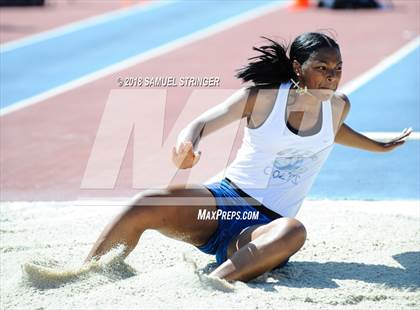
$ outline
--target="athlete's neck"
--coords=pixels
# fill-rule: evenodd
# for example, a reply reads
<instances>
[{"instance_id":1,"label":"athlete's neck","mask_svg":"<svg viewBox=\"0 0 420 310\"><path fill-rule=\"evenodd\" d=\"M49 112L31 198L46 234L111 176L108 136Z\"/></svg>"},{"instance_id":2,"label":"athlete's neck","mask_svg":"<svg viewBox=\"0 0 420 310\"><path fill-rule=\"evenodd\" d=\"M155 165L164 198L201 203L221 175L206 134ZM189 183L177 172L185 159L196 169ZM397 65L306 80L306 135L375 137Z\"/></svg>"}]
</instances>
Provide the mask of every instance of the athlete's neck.
<instances>
[{"instance_id":1,"label":"athlete's neck","mask_svg":"<svg viewBox=\"0 0 420 310\"><path fill-rule=\"evenodd\" d=\"M289 112L302 112L312 114L317 114L320 109L322 103L319 99L312 95L303 93L299 94L297 92L295 89L291 89L289 93L288 100L287 104Z\"/></svg>"}]
</instances>

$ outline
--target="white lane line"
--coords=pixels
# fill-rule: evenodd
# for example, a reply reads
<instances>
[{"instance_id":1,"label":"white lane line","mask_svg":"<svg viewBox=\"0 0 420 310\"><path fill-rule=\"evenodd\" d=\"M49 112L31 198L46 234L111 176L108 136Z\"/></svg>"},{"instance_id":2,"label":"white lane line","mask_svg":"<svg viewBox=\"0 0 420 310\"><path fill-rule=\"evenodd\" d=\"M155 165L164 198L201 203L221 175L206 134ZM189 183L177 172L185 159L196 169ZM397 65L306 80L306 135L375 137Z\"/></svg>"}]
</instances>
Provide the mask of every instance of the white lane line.
<instances>
[{"instance_id":1,"label":"white lane line","mask_svg":"<svg viewBox=\"0 0 420 310\"><path fill-rule=\"evenodd\" d=\"M276 1L253 10L236 16L203 29L150 50L129 58L125 60L109 66L97 71L39 94L23 100L14 103L0 110L0 117L40 102L52 97L92 82L104 77L131 67L140 63L170 52L187 45L231 28L238 25L267 14L290 4L289 0L280 3Z\"/></svg>"},{"instance_id":2,"label":"white lane line","mask_svg":"<svg viewBox=\"0 0 420 310\"><path fill-rule=\"evenodd\" d=\"M402 134L400 133L402 132L360 132L364 135L372 139L379 140L387 140L395 138ZM412 132L407 138L407 140L419 140L420 138L420 132Z\"/></svg>"},{"instance_id":3,"label":"white lane line","mask_svg":"<svg viewBox=\"0 0 420 310\"><path fill-rule=\"evenodd\" d=\"M145 11L157 8L175 2L173 1L163 1L159 2L154 2L146 5L142 4L133 5L125 8L114 10L114 11L91 17L64 25L50 30L45 31L19 39L7 42L0 45L0 53L8 52L13 50L19 48L56 37L83 29L89 27L108 22L114 20L126 17L130 15L135 14L141 11Z\"/></svg>"},{"instance_id":4,"label":"white lane line","mask_svg":"<svg viewBox=\"0 0 420 310\"><path fill-rule=\"evenodd\" d=\"M420 43L420 36L419 36L409 42L401 48L398 51L387 57L370 69L356 78L347 83L342 87L341 86L339 90L347 95L351 94L353 92L360 87L380 74L393 65L397 63L412 52L419 47Z\"/></svg>"}]
</instances>

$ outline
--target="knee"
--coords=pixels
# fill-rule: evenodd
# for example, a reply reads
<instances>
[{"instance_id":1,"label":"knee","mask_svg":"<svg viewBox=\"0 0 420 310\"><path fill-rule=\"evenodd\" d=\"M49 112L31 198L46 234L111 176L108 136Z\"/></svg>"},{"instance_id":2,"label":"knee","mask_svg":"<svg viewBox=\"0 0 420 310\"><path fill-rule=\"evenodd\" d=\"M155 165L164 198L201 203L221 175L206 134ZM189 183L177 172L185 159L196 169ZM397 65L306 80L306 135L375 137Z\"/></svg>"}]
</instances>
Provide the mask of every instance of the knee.
<instances>
[{"instance_id":1,"label":"knee","mask_svg":"<svg viewBox=\"0 0 420 310\"><path fill-rule=\"evenodd\" d=\"M292 230L296 236L297 240L298 238L298 243L300 244L299 248L301 248L305 242L306 240L306 229L304 225L299 221L295 219L290 219L292 220L291 227L292 225Z\"/></svg>"},{"instance_id":2,"label":"knee","mask_svg":"<svg viewBox=\"0 0 420 310\"><path fill-rule=\"evenodd\" d=\"M306 240L307 232L305 227L301 222L296 219L292 218L288 218L287 225L288 229L293 236L296 241L295 240L296 244L300 249L302 247Z\"/></svg>"},{"instance_id":3,"label":"knee","mask_svg":"<svg viewBox=\"0 0 420 310\"><path fill-rule=\"evenodd\" d=\"M290 228L293 232L301 241L302 245L303 245L306 240L307 234L307 232L305 226L299 221L293 218L292 218L290 219L289 220L289 224L291 228Z\"/></svg>"},{"instance_id":4,"label":"knee","mask_svg":"<svg viewBox=\"0 0 420 310\"><path fill-rule=\"evenodd\" d=\"M284 236L288 236L292 244L298 249L302 247L306 240L307 232L305 227L299 220L292 218L282 218L272 222L274 228L274 232L276 236L280 239L284 238Z\"/></svg>"}]
</instances>

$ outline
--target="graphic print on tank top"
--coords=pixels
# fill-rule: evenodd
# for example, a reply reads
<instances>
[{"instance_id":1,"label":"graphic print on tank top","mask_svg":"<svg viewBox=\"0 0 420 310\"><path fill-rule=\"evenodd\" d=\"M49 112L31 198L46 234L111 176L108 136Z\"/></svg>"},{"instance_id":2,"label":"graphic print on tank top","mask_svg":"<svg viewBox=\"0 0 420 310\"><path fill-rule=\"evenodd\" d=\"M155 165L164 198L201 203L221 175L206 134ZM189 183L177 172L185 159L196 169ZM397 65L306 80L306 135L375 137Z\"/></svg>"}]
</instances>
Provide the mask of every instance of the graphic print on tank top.
<instances>
[{"instance_id":1,"label":"graphic print on tank top","mask_svg":"<svg viewBox=\"0 0 420 310\"><path fill-rule=\"evenodd\" d=\"M270 184L275 183L286 183L290 182L293 184L297 185L301 179L302 175L308 171L308 166L313 166L317 164L322 156L320 156L322 152L327 152L329 149L324 149L318 153L314 153L309 151L304 152L294 149L286 149L277 153L273 163L269 165L264 169L264 173L271 176L270 179L271 179Z\"/></svg>"}]
</instances>

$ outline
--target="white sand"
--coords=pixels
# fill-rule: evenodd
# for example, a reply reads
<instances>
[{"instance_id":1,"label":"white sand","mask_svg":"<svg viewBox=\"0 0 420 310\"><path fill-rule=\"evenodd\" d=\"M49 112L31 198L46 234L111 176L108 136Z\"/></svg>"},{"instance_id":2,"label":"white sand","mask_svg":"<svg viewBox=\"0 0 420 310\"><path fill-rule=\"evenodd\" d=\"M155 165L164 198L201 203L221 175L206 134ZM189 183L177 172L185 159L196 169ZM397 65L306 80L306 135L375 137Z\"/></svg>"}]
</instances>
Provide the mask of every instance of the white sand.
<instances>
[{"instance_id":1,"label":"white sand","mask_svg":"<svg viewBox=\"0 0 420 310\"><path fill-rule=\"evenodd\" d=\"M298 216L308 229L308 239L303 249L294 256L289 264L281 270L268 273L249 283L236 282L230 288L220 282L204 278L215 267L214 257L201 253L191 245L170 239L154 231L148 231L142 236L139 247L122 263L113 252L95 265L80 270L79 266L103 227L121 207L48 202L26 203L1 203L1 309L218 309L222 308L253 309L420 309L420 207L418 201L366 202L358 201L306 201ZM198 265L198 271L193 268L194 262Z\"/></svg>"}]
</instances>

